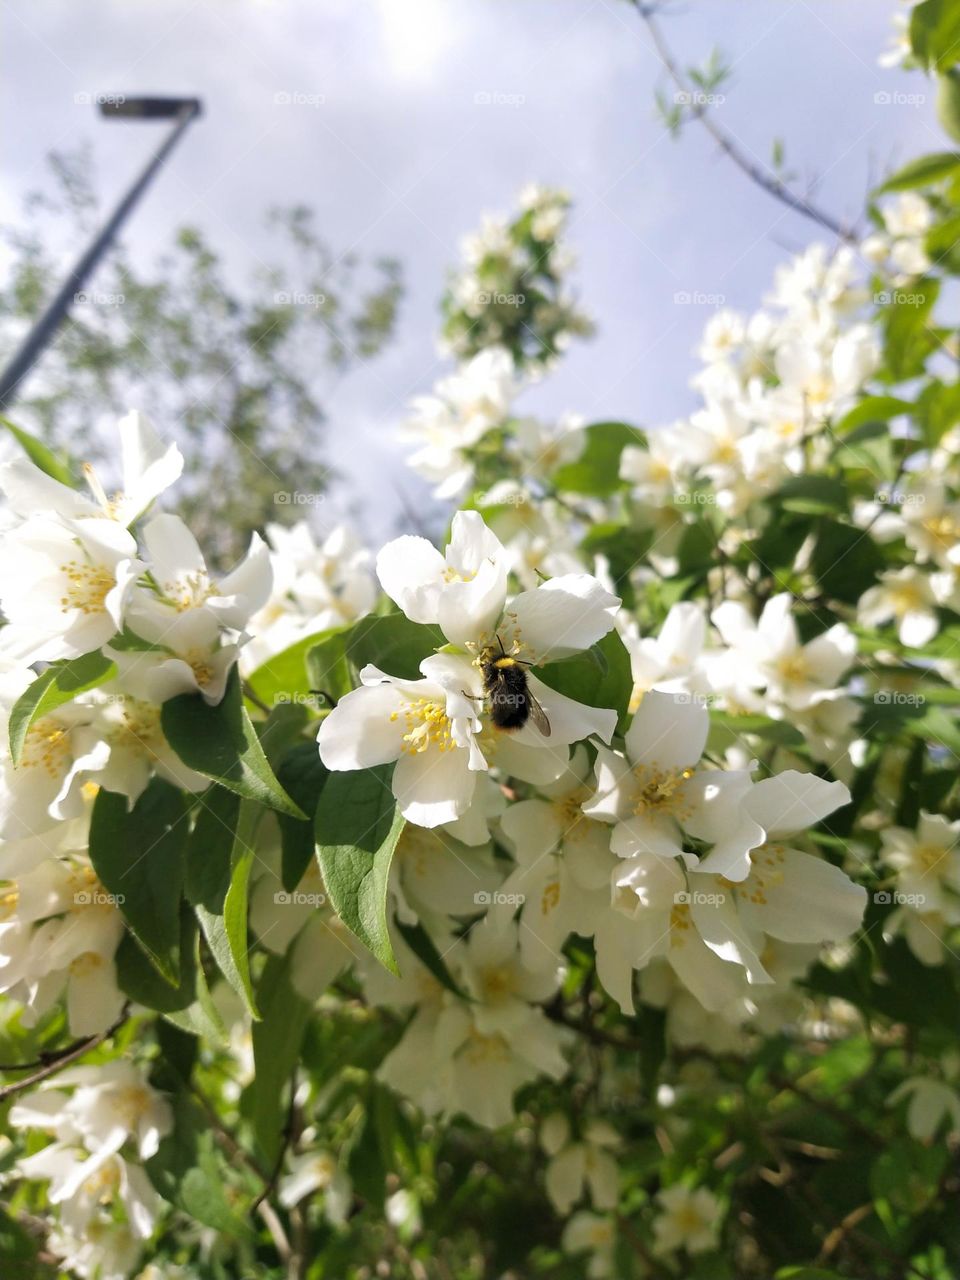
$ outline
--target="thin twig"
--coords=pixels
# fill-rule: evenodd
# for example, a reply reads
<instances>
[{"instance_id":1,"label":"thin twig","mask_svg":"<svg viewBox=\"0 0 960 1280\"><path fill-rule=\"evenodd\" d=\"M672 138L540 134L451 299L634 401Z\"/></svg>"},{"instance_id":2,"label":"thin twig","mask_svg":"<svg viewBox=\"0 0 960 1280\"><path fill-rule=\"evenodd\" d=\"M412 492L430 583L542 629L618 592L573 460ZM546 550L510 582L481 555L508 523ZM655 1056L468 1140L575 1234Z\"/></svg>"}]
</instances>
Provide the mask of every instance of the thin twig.
<instances>
[{"instance_id":1,"label":"thin twig","mask_svg":"<svg viewBox=\"0 0 960 1280\"><path fill-rule=\"evenodd\" d=\"M252 1172L265 1186L269 1185L270 1176L253 1156L243 1148L234 1136L224 1125L204 1093L195 1085L190 1085L190 1091L205 1112L215 1136L226 1152ZM256 1202L255 1208L267 1228L281 1261L285 1265L290 1265L293 1254L289 1239L281 1221L269 1200L261 1199Z\"/></svg>"},{"instance_id":2,"label":"thin twig","mask_svg":"<svg viewBox=\"0 0 960 1280\"><path fill-rule=\"evenodd\" d=\"M732 162L759 187L788 207L836 234L841 239L848 242L857 241L854 232L808 199L794 191L780 178L749 158L737 144L715 121L706 104L699 100L675 60L659 29L654 17L655 7L640 0L630 1L647 27L657 53L665 69L677 87L691 104L690 116L698 121Z\"/></svg>"},{"instance_id":3,"label":"thin twig","mask_svg":"<svg viewBox=\"0 0 960 1280\"><path fill-rule=\"evenodd\" d=\"M263 1202L271 1197L276 1187L293 1136L296 1114L295 1102L297 1078L295 1068L289 1081L290 1093L286 1122L281 1137L280 1148L269 1177L260 1193L251 1206L251 1212L258 1209Z\"/></svg>"},{"instance_id":4,"label":"thin twig","mask_svg":"<svg viewBox=\"0 0 960 1280\"><path fill-rule=\"evenodd\" d=\"M56 1073L70 1063L81 1057L111 1037L127 1019L129 1006L125 1005L119 1017L105 1030L90 1037L74 1043L55 1055L47 1055L43 1066L28 1077L16 1083L0 1088L0 1105L4 1102L7 1098L30 1088ZM23 1068L15 1067L2 1070L18 1070Z\"/></svg>"}]
</instances>

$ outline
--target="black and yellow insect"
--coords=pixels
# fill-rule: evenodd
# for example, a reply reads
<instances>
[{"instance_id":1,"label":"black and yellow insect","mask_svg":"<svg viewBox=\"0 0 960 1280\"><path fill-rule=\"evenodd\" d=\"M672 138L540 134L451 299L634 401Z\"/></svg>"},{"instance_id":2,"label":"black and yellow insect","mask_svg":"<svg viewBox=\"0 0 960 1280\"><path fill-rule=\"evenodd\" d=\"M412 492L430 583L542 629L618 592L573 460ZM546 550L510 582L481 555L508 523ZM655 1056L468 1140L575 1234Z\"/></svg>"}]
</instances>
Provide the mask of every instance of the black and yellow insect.
<instances>
[{"instance_id":1,"label":"black and yellow insect","mask_svg":"<svg viewBox=\"0 0 960 1280\"><path fill-rule=\"evenodd\" d=\"M531 665L506 653L498 635L499 654L491 648L481 653L480 666L491 721L500 730L519 730L530 719L544 737L550 737L551 729L547 716L530 689L525 667Z\"/></svg>"}]
</instances>

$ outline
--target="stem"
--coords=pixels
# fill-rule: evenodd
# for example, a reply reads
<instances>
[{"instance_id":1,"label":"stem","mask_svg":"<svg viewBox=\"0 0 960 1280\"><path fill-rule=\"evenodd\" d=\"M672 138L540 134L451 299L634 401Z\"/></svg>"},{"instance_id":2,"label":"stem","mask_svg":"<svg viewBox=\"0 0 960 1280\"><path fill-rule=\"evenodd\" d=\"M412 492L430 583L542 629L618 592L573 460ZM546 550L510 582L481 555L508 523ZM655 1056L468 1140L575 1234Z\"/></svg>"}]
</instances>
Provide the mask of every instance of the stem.
<instances>
[{"instance_id":1,"label":"stem","mask_svg":"<svg viewBox=\"0 0 960 1280\"><path fill-rule=\"evenodd\" d=\"M16 1083L0 1088L0 1105L9 1097L28 1089L48 1078L70 1063L81 1057L111 1037L128 1018L128 1006L125 1005L121 1014L110 1027L97 1034L74 1043L56 1054L44 1055L42 1067L31 1075ZM33 1067L37 1063L29 1063L0 1070L18 1070Z\"/></svg>"},{"instance_id":2,"label":"stem","mask_svg":"<svg viewBox=\"0 0 960 1280\"><path fill-rule=\"evenodd\" d=\"M654 18L655 6L646 4L639 0L630 0L649 32L656 51L665 69L679 90L689 96L691 116L699 122L728 158L752 181L762 189L788 207L832 232L844 241L855 242L856 237L850 229L806 198L792 190L776 175L752 160L716 122L705 104L699 102L665 42Z\"/></svg>"}]
</instances>

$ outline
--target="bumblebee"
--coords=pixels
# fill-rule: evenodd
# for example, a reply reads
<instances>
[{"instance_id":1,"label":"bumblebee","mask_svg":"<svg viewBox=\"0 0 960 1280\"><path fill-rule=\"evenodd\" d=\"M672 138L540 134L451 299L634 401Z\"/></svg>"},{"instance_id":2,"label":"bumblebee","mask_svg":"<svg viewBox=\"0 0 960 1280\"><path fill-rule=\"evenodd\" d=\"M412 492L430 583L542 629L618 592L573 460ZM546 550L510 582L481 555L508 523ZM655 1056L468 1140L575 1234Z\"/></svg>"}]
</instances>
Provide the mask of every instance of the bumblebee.
<instances>
[{"instance_id":1,"label":"bumblebee","mask_svg":"<svg viewBox=\"0 0 960 1280\"><path fill-rule=\"evenodd\" d=\"M525 667L530 665L506 653L499 635L500 652L490 649L484 651L481 656L480 667L491 720L496 727L502 730L516 730L522 728L529 718L545 738L551 735L550 723L542 707L530 690Z\"/></svg>"}]
</instances>

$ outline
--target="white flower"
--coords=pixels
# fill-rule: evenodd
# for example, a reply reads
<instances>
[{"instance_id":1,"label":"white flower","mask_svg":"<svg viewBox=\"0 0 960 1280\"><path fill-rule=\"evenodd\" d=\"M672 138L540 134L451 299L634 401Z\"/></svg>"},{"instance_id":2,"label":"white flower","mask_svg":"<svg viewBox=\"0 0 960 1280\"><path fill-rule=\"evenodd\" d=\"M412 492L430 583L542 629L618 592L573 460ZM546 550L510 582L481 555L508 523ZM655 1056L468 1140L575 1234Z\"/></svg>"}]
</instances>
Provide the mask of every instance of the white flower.
<instances>
[{"instance_id":1,"label":"white flower","mask_svg":"<svg viewBox=\"0 0 960 1280\"><path fill-rule=\"evenodd\" d=\"M950 823L941 815L922 811L915 831L896 826L881 831L881 852L884 861L897 872L897 889L903 894L916 899L923 912L932 912L960 906L956 895L960 895L960 820Z\"/></svg>"},{"instance_id":2,"label":"white flower","mask_svg":"<svg viewBox=\"0 0 960 1280\"><path fill-rule=\"evenodd\" d=\"M894 13L891 18L895 29L890 35L888 46L877 58L878 65L885 68L891 68L901 66L912 57L912 46L909 33L909 26L910 18L908 14L900 13Z\"/></svg>"},{"instance_id":3,"label":"white flower","mask_svg":"<svg viewBox=\"0 0 960 1280\"><path fill-rule=\"evenodd\" d=\"M741 857L764 837L760 828L752 821L740 821L742 800L751 785L749 770L703 770L698 768L710 725L707 709L683 695L652 691L645 695L625 737L626 756L598 746L596 766L597 791L584 805L584 813L615 825L610 846L622 858L643 852L671 858L683 852L684 833L706 842L724 841L726 858Z\"/></svg>"},{"instance_id":4,"label":"white flower","mask_svg":"<svg viewBox=\"0 0 960 1280\"><path fill-rule=\"evenodd\" d=\"M801 643L792 612L792 596L783 592L767 601L756 625L742 604L726 601L713 611L712 620L726 643L737 652L738 659L751 674L751 682L757 687L765 686L771 715L782 716L781 707L804 711L819 702L836 696L843 677L853 662L856 654L856 638L844 624L838 623L805 645Z\"/></svg>"},{"instance_id":5,"label":"white flower","mask_svg":"<svg viewBox=\"0 0 960 1280\"><path fill-rule=\"evenodd\" d=\"M500 828L514 850L518 865L499 887L499 904L493 907L489 919L511 918L520 905L522 927L519 935L522 955L533 964L546 955L559 953L569 932L587 933L591 930L584 909L584 892L609 890L611 870L609 828L588 818L581 806L591 795L589 758L584 747L579 747L558 779L538 785L539 794L511 803L501 819Z\"/></svg>"},{"instance_id":6,"label":"white flower","mask_svg":"<svg viewBox=\"0 0 960 1280\"><path fill-rule=\"evenodd\" d=\"M216 705L222 700L230 673L241 651L237 643L222 643L221 625L213 615L201 608L188 610L168 618L153 612L138 612L135 620L138 635L152 647L146 648L120 649L107 645L104 652L116 663L120 683L133 697L145 703L158 705L183 693L199 693L209 705ZM157 638L151 642L150 632Z\"/></svg>"},{"instance_id":7,"label":"white flower","mask_svg":"<svg viewBox=\"0 0 960 1280\"><path fill-rule=\"evenodd\" d=\"M614 1259L613 1254L616 1239L615 1220L610 1216L601 1216L584 1210L572 1215L565 1227L562 1238L563 1249L570 1253L590 1252L591 1256L587 1265L587 1276L594 1280L600 1280L613 1274Z\"/></svg>"},{"instance_id":8,"label":"white flower","mask_svg":"<svg viewBox=\"0 0 960 1280\"><path fill-rule=\"evenodd\" d=\"M57 1075L57 1087L74 1086L74 1092L64 1109L89 1149L102 1153L106 1149L117 1152L128 1140L133 1143L141 1160L156 1154L162 1138L173 1130L173 1116L170 1106L164 1097L149 1085L141 1070L129 1061L117 1060L96 1066L71 1068Z\"/></svg>"},{"instance_id":9,"label":"white flower","mask_svg":"<svg viewBox=\"0 0 960 1280\"><path fill-rule=\"evenodd\" d=\"M110 519L63 520L55 516L37 515L4 535L0 571L0 602L9 621L10 633L5 638L7 644L18 648L31 661L77 657L99 648L120 630L133 585L144 567L137 559L136 541L122 525Z\"/></svg>"},{"instance_id":10,"label":"white flower","mask_svg":"<svg viewBox=\"0 0 960 1280\"><path fill-rule=\"evenodd\" d=\"M450 955L465 991L476 1002L470 1007L476 1029L483 1035L502 1034L511 1041L515 1031L529 1021L531 1004L545 1002L556 994L563 972L562 957L543 949L533 957L525 957L519 946L519 926L514 922L501 929L489 917L472 927L463 945Z\"/></svg>"},{"instance_id":11,"label":"white flower","mask_svg":"<svg viewBox=\"0 0 960 1280\"><path fill-rule=\"evenodd\" d=\"M54 513L69 521L87 518L108 518L127 528L163 492L179 478L183 468L183 458L175 444L164 449L141 413L133 411L120 420L118 426L121 450L122 485L119 493L107 496L89 463L83 468L95 500L53 479L25 458L18 458L0 466L0 487L15 512L26 517L42 511Z\"/></svg>"},{"instance_id":12,"label":"white flower","mask_svg":"<svg viewBox=\"0 0 960 1280\"><path fill-rule=\"evenodd\" d=\"M933 211L929 203L918 192L904 191L890 198L883 206L882 215L887 230L893 237L922 237L933 224Z\"/></svg>"},{"instance_id":13,"label":"white flower","mask_svg":"<svg viewBox=\"0 0 960 1280\"><path fill-rule=\"evenodd\" d=\"M110 748L96 727L97 713L94 707L79 700L64 705L34 721L27 731L17 766L7 751L3 752L0 779L0 833L6 840L18 840L39 835L57 822L79 817L85 809L84 787L109 762Z\"/></svg>"},{"instance_id":14,"label":"white flower","mask_svg":"<svg viewBox=\"0 0 960 1280\"><path fill-rule=\"evenodd\" d=\"M207 614L224 627L241 632L254 613L267 602L272 584L269 550L256 533L252 537L247 556L232 572L217 581L210 577L201 551L193 535L181 519L171 514L163 514L149 521L142 533L155 590L139 589L130 605L128 619L131 628L144 639L173 647L178 624L199 612Z\"/></svg>"},{"instance_id":15,"label":"white flower","mask_svg":"<svg viewBox=\"0 0 960 1280\"><path fill-rule=\"evenodd\" d=\"M252 616L248 625L253 637L240 653L244 671L252 672L269 658L310 635L354 621L372 610L376 600L376 586L371 573L370 554L345 526L336 526L319 545L306 521L288 527L268 523L265 534L270 545L273 586L267 603Z\"/></svg>"},{"instance_id":16,"label":"white flower","mask_svg":"<svg viewBox=\"0 0 960 1280\"><path fill-rule=\"evenodd\" d=\"M150 649L110 648L108 653L116 663L124 686L134 696L156 705L182 693L200 693L209 704L220 703L230 671L240 651L236 641L223 642L223 632L241 632L253 614L263 606L270 594L272 577L268 547L254 533L246 559L229 574L216 582L209 576L202 553L184 522L174 515L161 515L150 521L143 532L152 574L150 587L138 587L132 595L124 618L129 627Z\"/></svg>"},{"instance_id":17,"label":"white flower","mask_svg":"<svg viewBox=\"0 0 960 1280\"><path fill-rule=\"evenodd\" d=\"M481 697L478 673L468 660L450 655L439 655L423 660L420 668L426 678L418 681L401 680L367 665L360 673L362 686L343 697L319 727L318 741L321 758L328 769L355 770L397 761L391 786L406 819L419 825L431 828L455 820L468 810L473 798L477 772L488 767L475 737L481 726L472 699Z\"/></svg>"},{"instance_id":18,"label":"white flower","mask_svg":"<svg viewBox=\"0 0 960 1280\"><path fill-rule=\"evenodd\" d=\"M879 585L870 588L861 596L857 606L858 622L867 627L877 626L892 619L896 621L900 642L909 647L921 647L931 640L938 630L939 624L935 609L935 599L929 576L916 567L910 566L897 570L892 570L882 574Z\"/></svg>"},{"instance_id":19,"label":"white flower","mask_svg":"<svg viewBox=\"0 0 960 1280\"><path fill-rule=\"evenodd\" d=\"M894 1106L904 1098L909 1099L907 1110L907 1128L913 1138L926 1143L932 1142L946 1120L948 1136L960 1132L960 1096L955 1089L943 1082L923 1077L913 1077L900 1084L887 1099L887 1106Z\"/></svg>"},{"instance_id":20,"label":"white flower","mask_svg":"<svg viewBox=\"0 0 960 1280\"><path fill-rule=\"evenodd\" d=\"M563 1113L554 1113L545 1119L541 1131L541 1145L550 1157L545 1176L547 1194L557 1212L565 1216L587 1189L595 1209L607 1210L616 1208L618 1197L618 1165L612 1153L621 1145L620 1136L609 1123L597 1118L586 1121L580 1140L572 1140L569 1122Z\"/></svg>"},{"instance_id":21,"label":"white flower","mask_svg":"<svg viewBox=\"0 0 960 1280\"><path fill-rule=\"evenodd\" d=\"M377 557L377 572L384 589L412 622L438 624L451 644L472 648L499 647L536 665L573 654L594 644L613 628L620 601L590 575L574 573L552 578L533 590L520 593L507 606L507 557L501 544L476 512L460 512L454 517L451 540L444 557L425 539L406 536L387 544Z\"/></svg>"},{"instance_id":22,"label":"white flower","mask_svg":"<svg viewBox=\"0 0 960 1280\"><path fill-rule=\"evenodd\" d=\"M654 1222L655 1248L656 1253L667 1253L682 1249L691 1254L706 1252L716 1247L722 1207L718 1198L707 1188L691 1189L680 1184L660 1190L656 1197L660 1211Z\"/></svg>"},{"instance_id":23,"label":"white flower","mask_svg":"<svg viewBox=\"0 0 960 1280\"><path fill-rule=\"evenodd\" d=\"M97 784L134 801L143 793L152 776L158 776L189 792L199 792L209 787L209 779L186 766L168 744L161 728L161 707L157 704L143 701L123 692L121 683L113 681L90 694L84 701L93 707L98 716L88 732L98 735L94 749L98 765L95 774ZM109 758L99 767L100 742L109 749ZM135 659L123 654L121 663L135 669ZM88 755L85 767L93 776L92 759Z\"/></svg>"},{"instance_id":24,"label":"white flower","mask_svg":"<svg viewBox=\"0 0 960 1280\"><path fill-rule=\"evenodd\" d=\"M4 888L0 897L0 988L25 1006L23 1021L30 1026L65 994L69 1025L74 1035L90 1035L106 1029L119 1016L124 998L118 986L113 956L125 929L115 901L106 893L88 864L49 859Z\"/></svg>"},{"instance_id":25,"label":"white flower","mask_svg":"<svg viewBox=\"0 0 960 1280\"><path fill-rule=\"evenodd\" d=\"M473 468L465 453L490 430L503 424L509 415L510 404L519 389L510 352L501 347L489 347L474 357L454 374L438 382L433 395L418 397L411 403L414 414L404 425L400 436L420 446L409 459L410 466L437 486L435 496L448 499L461 492L473 477Z\"/></svg>"},{"instance_id":26,"label":"white flower","mask_svg":"<svg viewBox=\"0 0 960 1280\"><path fill-rule=\"evenodd\" d=\"M424 537L403 536L385 545L376 558L377 575L384 590L400 607L410 620L419 623L438 623L449 641L463 646L492 631L503 610L507 591L507 568L505 550L477 512L458 512L453 518L451 539L444 556Z\"/></svg>"},{"instance_id":27,"label":"white flower","mask_svg":"<svg viewBox=\"0 0 960 1280\"><path fill-rule=\"evenodd\" d=\"M103 1221L103 1208L122 1205L131 1235L145 1240L154 1230L158 1198L143 1170L120 1152L130 1143L142 1160L156 1154L161 1138L172 1130L172 1113L166 1100L150 1087L141 1071L130 1062L117 1061L95 1066L73 1068L59 1074L57 1080L20 1100L11 1110L10 1123L19 1128L38 1128L53 1133L56 1141L18 1162L25 1177L49 1179L49 1202L60 1206L62 1224L69 1237L95 1237ZM73 1086L72 1095L62 1091Z\"/></svg>"},{"instance_id":28,"label":"white flower","mask_svg":"<svg viewBox=\"0 0 960 1280\"><path fill-rule=\"evenodd\" d=\"M627 445L622 451L619 472L621 478L629 482L638 501L650 503L658 507L672 503L683 486L680 477L683 458L680 451L685 435L683 422L651 432L646 446Z\"/></svg>"},{"instance_id":29,"label":"white flower","mask_svg":"<svg viewBox=\"0 0 960 1280\"><path fill-rule=\"evenodd\" d=\"M627 636L624 641L630 653L634 687L631 703L631 711L637 709L644 694L654 688L669 692L688 690L704 646L706 637L706 621L703 609L699 604L685 601L672 605L657 637L640 638L637 634Z\"/></svg>"},{"instance_id":30,"label":"white flower","mask_svg":"<svg viewBox=\"0 0 960 1280\"><path fill-rule=\"evenodd\" d=\"M333 1225L341 1225L346 1222L352 1200L352 1182L346 1171L340 1168L334 1156L326 1150L301 1153L290 1160L290 1172L281 1179L279 1186L279 1202L286 1208L292 1208L317 1191L322 1191L324 1214Z\"/></svg>"}]
</instances>

